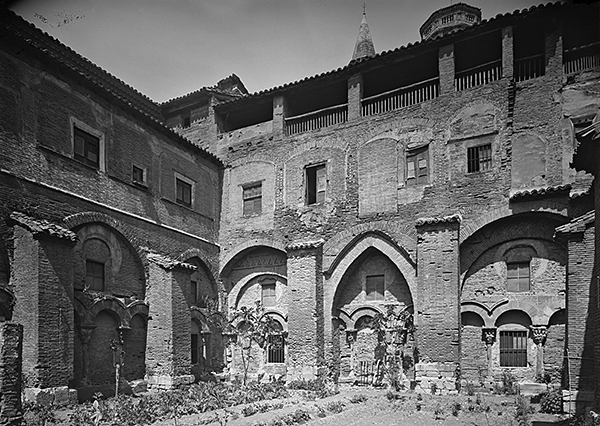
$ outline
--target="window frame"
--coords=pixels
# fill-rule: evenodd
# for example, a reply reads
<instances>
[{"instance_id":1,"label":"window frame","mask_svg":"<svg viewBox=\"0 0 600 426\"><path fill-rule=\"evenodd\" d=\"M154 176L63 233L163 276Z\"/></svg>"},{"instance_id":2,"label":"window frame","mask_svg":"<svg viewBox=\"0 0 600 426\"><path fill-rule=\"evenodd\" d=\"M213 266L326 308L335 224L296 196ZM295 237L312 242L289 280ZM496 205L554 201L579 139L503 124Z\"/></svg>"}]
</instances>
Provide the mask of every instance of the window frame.
<instances>
[{"instance_id":1,"label":"window frame","mask_svg":"<svg viewBox=\"0 0 600 426\"><path fill-rule=\"evenodd\" d=\"M194 208L195 200L195 195L194 197L195 189L195 182L191 179L175 171L174 176L174 197L176 204L192 209ZM189 186L190 194L190 200L189 204L183 199L179 199L179 188L178 181L185 185ZM183 185L182 188L186 188Z\"/></svg>"},{"instance_id":2,"label":"window frame","mask_svg":"<svg viewBox=\"0 0 600 426\"><path fill-rule=\"evenodd\" d=\"M305 205L310 206L324 204L327 199L328 179L327 166L327 162L312 164L305 166L304 171L305 192L304 196L305 200ZM320 178L324 181L320 184ZM318 175L322 172L322 176Z\"/></svg>"},{"instance_id":3,"label":"window frame","mask_svg":"<svg viewBox=\"0 0 600 426\"><path fill-rule=\"evenodd\" d=\"M429 183L430 166L428 146L418 148L406 151L405 160L405 186L415 186L427 184ZM425 160L425 171L423 172L419 162ZM411 164L413 173L410 177Z\"/></svg>"},{"instance_id":4,"label":"window frame","mask_svg":"<svg viewBox=\"0 0 600 426\"><path fill-rule=\"evenodd\" d=\"M499 330L499 361L500 367L517 368L523 368L528 366L528 356L527 352L528 346L528 330ZM510 346L506 344L510 342ZM518 342L516 346L514 342Z\"/></svg>"},{"instance_id":5,"label":"window frame","mask_svg":"<svg viewBox=\"0 0 600 426\"><path fill-rule=\"evenodd\" d=\"M367 275L365 278L365 301L381 301L385 300L385 274L379 274L377 275ZM377 282L375 282L376 288L371 287L371 292L370 290L369 281L373 281L377 278ZM378 284L379 280L381 284L381 292L377 291L379 288Z\"/></svg>"},{"instance_id":6,"label":"window frame","mask_svg":"<svg viewBox=\"0 0 600 426\"><path fill-rule=\"evenodd\" d=\"M106 267L105 262L101 262L96 260L85 258L85 287L90 290L95 291L104 291L106 283ZM97 268L102 271L101 276L97 276L92 269ZM99 288L97 288L96 281L97 279L101 279ZM92 280L92 284L89 283L89 278L93 279ZM90 266L94 266L91 269ZM92 272L92 274L89 273Z\"/></svg>"},{"instance_id":7,"label":"window frame","mask_svg":"<svg viewBox=\"0 0 600 426\"><path fill-rule=\"evenodd\" d=\"M135 164L132 164L132 170L131 179L133 184L138 185L146 186L147 182L147 169L143 167L141 167ZM141 173L141 180L136 180L135 176L136 172L136 169L140 171Z\"/></svg>"},{"instance_id":8,"label":"window frame","mask_svg":"<svg viewBox=\"0 0 600 426\"><path fill-rule=\"evenodd\" d=\"M472 174L470 173L484 172L489 171L493 169L493 145L490 141L490 143L483 144L467 147L467 173ZM490 156L482 157L482 152L488 153L488 151ZM473 152L477 156L471 155Z\"/></svg>"},{"instance_id":9,"label":"window frame","mask_svg":"<svg viewBox=\"0 0 600 426\"><path fill-rule=\"evenodd\" d=\"M268 364L285 364L285 337L284 333L280 331L280 332L270 334L268 337L267 356L267 360L266 360ZM281 340L277 343L279 347L274 348L274 339Z\"/></svg>"},{"instance_id":10,"label":"window frame","mask_svg":"<svg viewBox=\"0 0 600 426\"><path fill-rule=\"evenodd\" d=\"M261 303L263 307L273 307L277 305L277 297L276 290L277 286L275 280L271 281L266 281L261 283Z\"/></svg>"},{"instance_id":11,"label":"window frame","mask_svg":"<svg viewBox=\"0 0 600 426\"><path fill-rule=\"evenodd\" d=\"M507 260L506 264L507 272L507 285L506 283L507 292L512 293L520 293L527 292L531 291L531 261L514 261L508 262ZM517 271L516 276L511 276L510 270L514 270L513 266L517 266L516 271ZM522 270L527 270L527 274L522 276L520 275ZM526 288L523 287L525 277L527 279L526 284ZM522 266L526 264L526 268Z\"/></svg>"},{"instance_id":12,"label":"window frame","mask_svg":"<svg viewBox=\"0 0 600 426\"><path fill-rule=\"evenodd\" d=\"M70 154L71 158L79 163L91 168L104 172L106 171L105 154L105 137L104 133L71 116L70 119ZM98 146L97 163L93 163L86 159L87 155L86 154L85 148L87 144L84 145L84 153L83 157L76 153L76 139L78 135L84 139L97 141Z\"/></svg>"},{"instance_id":13,"label":"window frame","mask_svg":"<svg viewBox=\"0 0 600 426\"><path fill-rule=\"evenodd\" d=\"M242 185L242 214L244 217L257 216L262 214L262 181L254 182ZM257 188L259 189L259 194L252 194L250 191ZM252 206L252 209L247 209L247 206Z\"/></svg>"}]
</instances>

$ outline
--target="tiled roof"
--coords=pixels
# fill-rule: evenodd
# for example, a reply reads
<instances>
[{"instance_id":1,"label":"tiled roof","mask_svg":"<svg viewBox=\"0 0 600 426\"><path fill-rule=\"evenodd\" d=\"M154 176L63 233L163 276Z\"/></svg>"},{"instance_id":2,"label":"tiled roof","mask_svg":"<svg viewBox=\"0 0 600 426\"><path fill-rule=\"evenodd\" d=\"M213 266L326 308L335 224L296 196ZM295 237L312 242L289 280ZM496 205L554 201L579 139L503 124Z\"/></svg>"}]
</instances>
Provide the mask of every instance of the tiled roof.
<instances>
[{"instance_id":1,"label":"tiled roof","mask_svg":"<svg viewBox=\"0 0 600 426\"><path fill-rule=\"evenodd\" d=\"M385 51L370 57L364 57L356 60L352 60L349 64L339 68L278 86L260 91L246 96L240 99L228 101L219 105L222 106L235 103L250 98L257 98L286 90L298 85L329 77L342 72L347 72L350 74L357 72L356 68L362 68L365 63L375 64L379 61L387 59L386 57L402 53L412 52L414 49L421 48L421 46L432 45L439 42L442 38L446 40L458 34L467 34L478 31L484 26L495 24L499 26L505 21L525 15L546 11L563 6L562 2L555 2L514 11L511 13L499 14L489 19L485 19L469 27L456 30L443 36L434 37L427 40L414 42L391 50Z\"/></svg>"},{"instance_id":2,"label":"tiled roof","mask_svg":"<svg viewBox=\"0 0 600 426\"><path fill-rule=\"evenodd\" d=\"M15 37L18 41L30 46L42 55L43 60L49 60L73 72L78 78L91 85L98 90L116 100L136 114L144 121L157 131L187 146L194 147L202 156L223 167L222 161L214 155L178 134L163 124L160 106L149 98L142 94L93 63L56 39L33 25L11 11L0 6L0 34Z\"/></svg>"},{"instance_id":3,"label":"tiled roof","mask_svg":"<svg viewBox=\"0 0 600 426\"><path fill-rule=\"evenodd\" d=\"M511 191L509 198L512 200L524 197L549 195L554 194L558 192L570 190L572 186L569 184L562 185L534 188Z\"/></svg>"},{"instance_id":4,"label":"tiled roof","mask_svg":"<svg viewBox=\"0 0 600 426\"><path fill-rule=\"evenodd\" d=\"M556 228L556 233L560 234L583 232L591 225L593 225L595 221L595 209L585 214L572 220L566 224Z\"/></svg>"},{"instance_id":5,"label":"tiled roof","mask_svg":"<svg viewBox=\"0 0 600 426\"><path fill-rule=\"evenodd\" d=\"M418 218L415 223L416 227L427 225L442 223L448 223L455 222L460 223L462 220L462 216L459 214L454 214L449 216L439 217Z\"/></svg>"},{"instance_id":6,"label":"tiled roof","mask_svg":"<svg viewBox=\"0 0 600 426\"><path fill-rule=\"evenodd\" d=\"M25 228L35 235L44 234L49 236L76 242L78 239L77 235L73 232L59 225L46 220L33 218L19 212L13 212L9 217L11 221Z\"/></svg>"}]
</instances>

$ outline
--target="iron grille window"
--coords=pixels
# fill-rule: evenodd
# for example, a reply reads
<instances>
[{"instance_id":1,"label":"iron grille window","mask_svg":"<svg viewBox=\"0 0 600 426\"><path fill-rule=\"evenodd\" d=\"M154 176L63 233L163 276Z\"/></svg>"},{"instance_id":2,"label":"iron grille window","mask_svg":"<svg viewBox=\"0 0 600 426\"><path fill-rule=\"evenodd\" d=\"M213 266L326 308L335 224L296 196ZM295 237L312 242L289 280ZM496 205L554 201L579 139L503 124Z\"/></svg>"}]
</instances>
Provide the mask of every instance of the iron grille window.
<instances>
[{"instance_id":1,"label":"iron grille window","mask_svg":"<svg viewBox=\"0 0 600 426\"><path fill-rule=\"evenodd\" d=\"M269 341L267 359L268 363L285 363L285 340L283 334L273 334L269 336Z\"/></svg>"},{"instance_id":2,"label":"iron grille window","mask_svg":"<svg viewBox=\"0 0 600 426\"><path fill-rule=\"evenodd\" d=\"M467 149L467 169L468 173L490 170L492 167L492 155L491 144L473 147Z\"/></svg>"},{"instance_id":3,"label":"iron grille window","mask_svg":"<svg viewBox=\"0 0 600 426\"><path fill-rule=\"evenodd\" d=\"M195 334L191 334L191 363L194 364L198 364L199 360L199 335L194 333Z\"/></svg>"},{"instance_id":4,"label":"iron grille window","mask_svg":"<svg viewBox=\"0 0 600 426\"><path fill-rule=\"evenodd\" d=\"M262 210L262 184L258 183L251 186L243 187L243 215L248 216L261 214Z\"/></svg>"},{"instance_id":5,"label":"iron grille window","mask_svg":"<svg viewBox=\"0 0 600 426\"><path fill-rule=\"evenodd\" d=\"M192 185L180 179L176 178L176 202L183 205L188 206L186 207L191 207L192 203Z\"/></svg>"},{"instance_id":6,"label":"iron grille window","mask_svg":"<svg viewBox=\"0 0 600 426\"><path fill-rule=\"evenodd\" d=\"M86 260L86 285L89 289L99 291L104 291L104 263L90 260Z\"/></svg>"},{"instance_id":7,"label":"iron grille window","mask_svg":"<svg viewBox=\"0 0 600 426\"><path fill-rule=\"evenodd\" d=\"M428 183L428 153L426 148L406 155L406 185L409 186Z\"/></svg>"},{"instance_id":8,"label":"iron grille window","mask_svg":"<svg viewBox=\"0 0 600 426\"><path fill-rule=\"evenodd\" d=\"M384 275L376 275L372 276L366 276L366 300L369 301L380 300L384 300Z\"/></svg>"},{"instance_id":9,"label":"iron grille window","mask_svg":"<svg viewBox=\"0 0 600 426\"><path fill-rule=\"evenodd\" d=\"M306 204L309 205L323 203L326 197L327 178L326 171L326 166L323 164L318 166L306 167Z\"/></svg>"},{"instance_id":10,"label":"iron grille window","mask_svg":"<svg viewBox=\"0 0 600 426\"><path fill-rule=\"evenodd\" d=\"M99 162L100 140L99 138L76 127L73 128L74 142L74 158L78 161L94 168L99 168Z\"/></svg>"},{"instance_id":11,"label":"iron grille window","mask_svg":"<svg viewBox=\"0 0 600 426\"><path fill-rule=\"evenodd\" d=\"M276 306L276 283L266 283L262 285L262 302L263 306Z\"/></svg>"},{"instance_id":12,"label":"iron grille window","mask_svg":"<svg viewBox=\"0 0 600 426\"><path fill-rule=\"evenodd\" d=\"M530 262L514 262L512 263L507 263L507 292L525 292L530 290Z\"/></svg>"},{"instance_id":13,"label":"iron grille window","mask_svg":"<svg viewBox=\"0 0 600 426\"><path fill-rule=\"evenodd\" d=\"M527 367L527 331L500 331L500 367Z\"/></svg>"}]
</instances>

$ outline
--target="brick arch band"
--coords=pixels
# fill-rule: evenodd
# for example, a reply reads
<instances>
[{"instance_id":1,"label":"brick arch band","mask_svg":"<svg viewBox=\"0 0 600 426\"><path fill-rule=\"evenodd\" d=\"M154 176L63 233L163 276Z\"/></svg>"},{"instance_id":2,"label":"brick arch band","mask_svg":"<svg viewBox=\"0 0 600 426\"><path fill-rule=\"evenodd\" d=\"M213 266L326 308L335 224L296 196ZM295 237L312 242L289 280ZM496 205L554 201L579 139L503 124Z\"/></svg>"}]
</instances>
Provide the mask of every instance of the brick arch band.
<instances>
[{"instance_id":1,"label":"brick arch band","mask_svg":"<svg viewBox=\"0 0 600 426\"><path fill-rule=\"evenodd\" d=\"M273 238L255 238L257 239L248 240L236 245L235 248L230 249L221 259L221 265L223 265L219 273L219 277L222 277L228 274L229 270L237 256L246 250L252 248L257 248L262 246L280 251L286 255L286 243L281 240Z\"/></svg>"}]
</instances>

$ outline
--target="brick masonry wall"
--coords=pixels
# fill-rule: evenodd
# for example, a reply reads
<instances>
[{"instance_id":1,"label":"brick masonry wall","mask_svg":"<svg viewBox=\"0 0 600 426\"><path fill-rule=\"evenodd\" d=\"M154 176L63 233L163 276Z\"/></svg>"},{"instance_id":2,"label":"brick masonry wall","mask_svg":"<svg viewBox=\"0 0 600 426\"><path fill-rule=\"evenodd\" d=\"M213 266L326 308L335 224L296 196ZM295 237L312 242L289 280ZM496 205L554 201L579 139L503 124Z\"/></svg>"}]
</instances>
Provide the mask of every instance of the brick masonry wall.
<instances>
[{"instance_id":1,"label":"brick masonry wall","mask_svg":"<svg viewBox=\"0 0 600 426\"><path fill-rule=\"evenodd\" d=\"M584 232L571 235L568 242L569 250L569 260L567 278L567 324L566 331L570 361L571 383L573 387L585 390L592 390L595 384L594 371L594 330L592 314L594 309L592 295L594 294L593 285L594 258L589 254L594 252L595 236L594 227L589 227ZM581 312L590 312L585 318L581 318Z\"/></svg>"},{"instance_id":2,"label":"brick masonry wall","mask_svg":"<svg viewBox=\"0 0 600 426\"><path fill-rule=\"evenodd\" d=\"M23 328L21 325L9 322L2 322L0 329L0 356L1 360L0 367L0 423L8 425L20 425L23 412L21 400L22 383L20 379L22 371L22 350Z\"/></svg>"},{"instance_id":3,"label":"brick masonry wall","mask_svg":"<svg viewBox=\"0 0 600 426\"><path fill-rule=\"evenodd\" d=\"M457 363L459 359L460 319L458 261L458 232L459 224L455 222L421 226L418 230L418 289L416 314L416 321L418 329L417 341L421 362L436 362Z\"/></svg>"},{"instance_id":4,"label":"brick masonry wall","mask_svg":"<svg viewBox=\"0 0 600 426\"><path fill-rule=\"evenodd\" d=\"M482 331L481 327L471 326L463 326L461 329L461 378L471 382L475 384L484 383L488 374L488 370L487 347L482 338Z\"/></svg>"}]
</instances>

